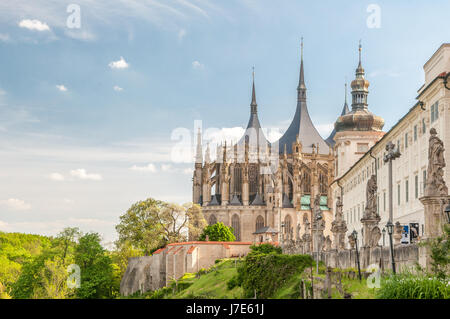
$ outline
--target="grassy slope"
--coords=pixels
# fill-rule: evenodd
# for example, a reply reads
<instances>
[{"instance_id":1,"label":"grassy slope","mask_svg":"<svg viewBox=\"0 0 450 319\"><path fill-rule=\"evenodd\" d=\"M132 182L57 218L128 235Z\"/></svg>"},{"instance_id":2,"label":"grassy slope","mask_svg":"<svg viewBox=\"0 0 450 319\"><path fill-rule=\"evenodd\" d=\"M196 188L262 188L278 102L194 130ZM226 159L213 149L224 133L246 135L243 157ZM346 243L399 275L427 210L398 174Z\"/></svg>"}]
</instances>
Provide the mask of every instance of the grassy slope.
<instances>
[{"instance_id":1,"label":"grassy slope","mask_svg":"<svg viewBox=\"0 0 450 319\"><path fill-rule=\"evenodd\" d=\"M231 299L242 298L242 288L238 287L231 290L227 290L227 283L237 272L234 261L232 260L224 260L217 264L214 270L206 274L201 275L200 278L193 278L190 280L193 284L188 288L168 298L191 298L195 297L214 298L224 299L226 298Z\"/></svg>"},{"instance_id":2,"label":"grassy slope","mask_svg":"<svg viewBox=\"0 0 450 319\"><path fill-rule=\"evenodd\" d=\"M211 299L215 298L224 299L237 299L242 298L243 293L242 288L238 287L231 290L227 290L227 283L237 272L234 261L225 259L216 265L209 273L201 275L199 278L192 277L181 280L183 282L189 282L193 284L186 289L174 294L172 292L164 297L173 299L183 298L206 298ZM360 282L356 279L343 278L342 281L344 290L352 293L352 299L371 299L375 298L375 293L373 289L368 288L364 279ZM299 298L299 283L302 278L309 280L309 268L306 273L294 275L290 280L274 294L273 298L278 299L295 299ZM332 298L341 299L344 298L333 286ZM318 277L325 278L323 274L314 274L314 277Z\"/></svg>"}]
</instances>

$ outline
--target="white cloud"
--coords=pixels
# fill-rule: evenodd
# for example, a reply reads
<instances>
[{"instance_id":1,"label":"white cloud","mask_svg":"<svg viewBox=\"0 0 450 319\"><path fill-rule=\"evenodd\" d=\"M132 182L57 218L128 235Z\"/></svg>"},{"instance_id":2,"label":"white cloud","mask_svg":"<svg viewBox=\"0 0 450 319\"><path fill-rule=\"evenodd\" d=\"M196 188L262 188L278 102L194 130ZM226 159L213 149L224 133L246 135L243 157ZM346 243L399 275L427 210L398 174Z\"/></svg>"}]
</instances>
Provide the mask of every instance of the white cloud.
<instances>
[{"instance_id":1,"label":"white cloud","mask_svg":"<svg viewBox=\"0 0 450 319\"><path fill-rule=\"evenodd\" d=\"M49 176L50 179L56 181L64 181L65 179L63 175L58 173L51 173Z\"/></svg>"},{"instance_id":2,"label":"white cloud","mask_svg":"<svg viewBox=\"0 0 450 319\"><path fill-rule=\"evenodd\" d=\"M67 88L63 85L56 85L56 87L59 91L66 92L67 90Z\"/></svg>"},{"instance_id":3,"label":"white cloud","mask_svg":"<svg viewBox=\"0 0 450 319\"><path fill-rule=\"evenodd\" d=\"M64 197L63 202L66 204L71 205L75 203L75 201L71 199L65 198Z\"/></svg>"},{"instance_id":4,"label":"white cloud","mask_svg":"<svg viewBox=\"0 0 450 319\"><path fill-rule=\"evenodd\" d=\"M185 168L184 170L183 168L183 173L186 174L191 175L193 173L194 169L192 168Z\"/></svg>"},{"instance_id":5,"label":"white cloud","mask_svg":"<svg viewBox=\"0 0 450 319\"><path fill-rule=\"evenodd\" d=\"M5 92L4 90L0 88L0 95L5 95L6 94L6 90Z\"/></svg>"},{"instance_id":6,"label":"white cloud","mask_svg":"<svg viewBox=\"0 0 450 319\"><path fill-rule=\"evenodd\" d=\"M95 180L97 181L102 180L102 176L99 174L88 174L85 169L77 169L75 170L71 170L70 172L71 176L78 178L82 180Z\"/></svg>"},{"instance_id":7,"label":"white cloud","mask_svg":"<svg viewBox=\"0 0 450 319\"><path fill-rule=\"evenodd\" d=\"M161 170L165 172L170 171L172 169L172 165L168 164L162 164L161 166Z\"/></svg>"},{"instance_id":8,"label":"white cloud","mask_svg":"<svg viewBox=\"0 0 450 319\"><path fill-rule=\"evenodd\" d=\"M113 61L108 64L110 68L115 69L124 69L129 67L129 64L125 61L123 57L119 57L121 58L117 61Z\"/></svg>"},{"instance_id":9,"label":"white cloud","mask_svg":"<svg viewBox=\"0 0 450 319\"><path fill-rule=\"evenodd\" d=\"M113 87L114 90L119 92L124 90L123 89L123 88L120 87L116 85Z\"/></svg>"},{"instance_id":10,"label":"white cloud","mask_svg":"<svg viewBox=\"0 0 450 319\"><path fill-rule=\"evenodd\" d=\"M23 19L25 20L21 20L18 25L23 28L30 29L28 30L45 31L49 31L50 29L48 25L47 24L36 19L31 20L29 19Z\"/></svg>"},{"instance_id":11,"label":"white cloud","mask_svg":"<svg viewBox=\"0 0 450 319\"><path fill-rule=\"evenodd\" d=\"M11 199L4 200L0 200L0 205L5 206L10 209L15 210L28 210L32 207L24 201L19 199L13 198L9 198Z\"/></svg>"},{"instance_id":12,"label":"white cloud","mask_svg":"<svg viewBox=\"0 0 450 319\"><path fill-rule=\"evenodd\" d=\"M204 69L204 64L203 64L198 61L193 61L192 63L192 67L195 69Z\"/></svg>"},{"instance_id":13,"label":"white cloud","mask_svg":"<svg viewBox=\"0 0 450 319\"><path fill-rule=\"evenodd\" d=\"M140 166L134 165L129 169L139 171L144 171L153 173L156 172L156 168L154 164L150 163L149 164L145 166Z\"/></svg>"},{"instance_id":14,"label":"white cloud","mask_svg":"<svg viewBox=\"0 0 450 319\"><path fill-rule=\"evenodd\" d=\"M323 138L327 138L332 131L334 127L334 123L328 123L324 124L320 124L316 126L317 130L319 133Z\"/></svg>"}]
</instances>

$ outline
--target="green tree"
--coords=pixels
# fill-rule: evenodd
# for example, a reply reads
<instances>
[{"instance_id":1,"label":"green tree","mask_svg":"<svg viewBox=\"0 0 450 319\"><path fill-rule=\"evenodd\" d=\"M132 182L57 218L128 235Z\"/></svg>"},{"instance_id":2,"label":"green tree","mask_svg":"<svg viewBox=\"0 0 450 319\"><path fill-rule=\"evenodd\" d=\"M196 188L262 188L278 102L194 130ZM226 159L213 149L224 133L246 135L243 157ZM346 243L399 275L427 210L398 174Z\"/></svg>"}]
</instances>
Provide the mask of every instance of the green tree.
<instances>
[{"instance_id":1,"label":"green tree","mask_svg":"<svg viewBox=\"0 0 450 319\"><path fill-rule=\"evenodd\" d=\"M67 282L68 274L64 262L59 259L48 259L44 261L44 266L40 269L38 273L37 284L33 291L32 299L65 299L71 297L73 294L71 290L67 287Z\"/></svg>"},{"instance_id":2,"label":"green tree","mask_svg":"<svg viewBox=\"0 0 450 319\"><path fill-rule=\"evenodd\" d=\"M119 287L114 285L114 271L111 258L105 249L100 244L101 240L100 235L96 233L88 233L79 238L79 242L75 250L75 254L74 259L76 264L80 267L81 275L81 287L76 289L76 295L80 298L108 298L114 296Z\"/></svg>"},{"instance_id":3,"label":"green tree","mask_svg":"<svg viewBox=\"0 0 450 319\"><path fill-rule=\"evenodd\" d=\"M57 255L54 250L46 250L28 262L23 265L21 273L18 279L12 286L11 294L14 299L30 299L37 296L35 295L35 291L43 279L42 278L43 272L42 271L45 267L45 262L48 260L54 260ZM40 296L43 297L42 293Z\"/></svg>"},{"instance_id":4,"label":"green tree","mask_svg":"<svg viewBox=\"0 0 450 319\"><path fill-rule=\"evenodd\" d=\"M450 226L446 224L443 227L443 235L431 240L427 244L429 245L431 252L430 256L432 260L431 263L431 269L435 276L441 279L446 279L449 277L450 253Z\"/></svg>"},{"instance_id":5,"label":"green tree","mask_svg":"<svg viewBox=\"0 0 450 319\"><path fill-rule=\"evenodd\" d=\"M200 241L204 241L206 240L206 236L208 236L209 240L212 241L235 241L236 239L233 233L233 228L225 225L221 222L215 223L217 224L207 226L203 231L199 238Z\"/></svg>"},{"instance_id":6,"label":"green tree","mask_svg":"<svg viewBox=\"0 0 450 319\"><path fill-rule=\"evenodd\" d=\"M75 247L76 243L76 239L82 235L81 231L77 227L71 228L73 227L67 227L62 230L56 237L56 242L61 245L62 249L62 255L61 257L63 261L63 263L65 263L68 252Z\"/></svg>"},{"instance_id":7,"label":"green tree","mask_svg":"<svg viewBox=\"0 0 450 319\"><path fill-rule=\"evenodd\" d=\"M148 255L156 249L169 243L178 242L187 240L186 228L194 236L198 235L200 229L206 224L199 206L191 204L179 205L148 198L148 199L136 203L131 206L124 215L120 216L120 222L116 227L119 237L117 245L122 246L125 242L129 242L134 247L140 249L143 254Z\"/></svg>"}]
</instances>

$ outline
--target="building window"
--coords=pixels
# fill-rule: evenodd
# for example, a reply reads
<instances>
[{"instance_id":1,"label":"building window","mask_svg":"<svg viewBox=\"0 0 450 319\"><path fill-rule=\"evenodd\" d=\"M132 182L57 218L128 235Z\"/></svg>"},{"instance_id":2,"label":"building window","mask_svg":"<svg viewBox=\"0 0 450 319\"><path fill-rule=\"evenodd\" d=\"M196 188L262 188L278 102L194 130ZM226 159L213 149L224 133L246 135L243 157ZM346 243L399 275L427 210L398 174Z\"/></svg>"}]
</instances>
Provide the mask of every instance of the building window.
<instances>
[{"instance_id":1,"label":"building window","mask_svg":"<svg viewBox=\"0 0 450 319\"><path fill-rule=\"evenodd\" d=\"M240 219L238 215L236 214L235 213L232 217L232 223L233 233L236 238L236 241L240 241Z\"/></svg>"},{"instance_id":2,"label":"building window","mask_svg":"<svg viewBox=\"0 0 450 319\"><path fill-rule=\"evenodd\" d=\"M438 102L435 102L431 107L431 123L435 122L439 117Z\"/></svg>"},{"instance_id":3,"label":"building window","mask_svg":"<svg viewBox=\"0 0 450 319\"><path fill-rule=\"evenodd\" d=\"M418 198L419 186L419 180L418 175L415 175L415 198Z\"/></svg>"},{"instance_id":4,"label":"building window","mask_svg":"<svg viewBox=\"0 0 450 319\"><path fill-rule=\"evenodd\" d=\"M383 211L386 211L386 193L384 190L383 195Z\"/></svg>"},{"instance_id":5,"label":"building window","mask_svg":"<svg viewBox=\"0 0 450 319\"><path fill-rule=\"evenodd\" d=\"M414 125L414 135L413 138L414 136L414 141L417 141L417 125Z\"/></svg>"},{"instance_id":6,"label":"building window","mask_svg":"<svg viewBox=\"0 0 450 319\"><path fill-rule=\"evenodd\" d=\"M256 231L264 227L264 218L260 215L259 215L256 220L256 227L255 231Z\"/></svg>"},{"instance_id":7,"label":"building window","mask_svg":"<svg viewBox=\"0 0 450 319\"><path fill-rule=\"evenodd\" d=\"M423 192L425 191L426 181L427 174L425 169L424 171L423 169Z\"/></svg>"},{"instance_id":8,"label":"building window","mask_svg":"<svg viewBox=\"0 0 450 319\"><path fill-rule=\"evenodd\" d=\"M425 118L423 118L422 121L422 134L425 134L426 132L426 127Z\"/></svg>"},{"instance_id":9,"label":"building window","mask_svg":"<svg viewBox=\"0 0 450 319\"><path fill-rule=\"evenodd\" d=\"M405 133L405 150L408 146L408 133Z\"/></svg>"},{"instance_id":10,"label":"building window","mask_svg":"<svg viewBox=\"0 0 450 319\"><path fill-rule=\"evenodd\" d=\"M400 150L400 140L397 140L397 149Z\"/></svg>"},{"instance_id":11,"label":"building window","mask_svg":"<svg viewBox=\"0 0 450 319\"><path fill-rule=\"evenodd\" d=\"M284 230L285 234L287 234L291 232L291 228L292 226L291 227L292 222L291 224L291 219L290 215L286 215L285 220L285 225Z\"/></svg>"},{"instance_id":12,"label":"building window","mask_svg":"<svg viewBox=\"0 0 450 319\"><path fill-rule=\"evenodd\" d=\"M217 219L215 215L213 213L211 216L210 214L209 221L209 225L213 225L217 223Z\"/></svg>"},{"instance_id":13,"label":"building window","mask_svg":"<svg viewBox=\"0 0 450 319\"><path fill-rule=\"evenodd\" d=\"M401 199L401 192L400 194L401 187L399 182L398 187L398 191L397 189L398 197L398 205L400 205Z\"/></svg>"},{"instance_id":14,"label":"building window","mask_svg":"<svg viewBox=\"0 0 450 319\"><path fill-rule=\"evenodd\" d=\"M405 201L408 202L409 198L409 182L408 178L405 182Z\"/></svg>"}]
</instances>

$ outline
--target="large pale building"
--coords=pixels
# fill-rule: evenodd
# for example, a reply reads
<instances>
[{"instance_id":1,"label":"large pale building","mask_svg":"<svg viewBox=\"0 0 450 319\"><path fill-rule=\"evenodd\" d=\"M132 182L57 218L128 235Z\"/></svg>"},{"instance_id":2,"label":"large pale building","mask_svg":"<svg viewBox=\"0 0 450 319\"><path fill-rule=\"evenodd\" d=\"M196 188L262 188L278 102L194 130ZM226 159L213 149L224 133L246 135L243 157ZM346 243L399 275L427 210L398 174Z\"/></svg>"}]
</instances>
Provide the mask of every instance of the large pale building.
<instances>
[{"instance_id":1,"label":"large pale building","mask_svg":"<svg viewBox=\"0 0 450 319\"><path fill-rule=\"evenodd\" d=\"M366 204L366 192L367 180L374 174L377 178L377 209L381 218L380 225L382 229L388 221L389 211L388 166L383 159L386 152L386 144L390 142L394 143L402 155L393 161L393 223L398 222L410 230L413 224L419 224L418 236L424 236L424 207L419 198L423 196L424 192L428 160L428 143L431 128L435 128L440 139L444 142L444 146L450 145L450 83L445 82L449 79L450 63L450 44L446 43L442 45L424 65L425 83L418 91L417 102L388 132L378 134L378 140L368 142L364 151L358 148L363 144L362 140L368 137L366 132L339 130L342 117L336 122L337 133L335 137L337 144L335 150L337 158L337 179L330 185L334 196L343 196L343 216L348 228L348 234L354 230L361 234L362 228L361 220ZM448 185L450 181L450 169L446 168L444 178ZM445 151L445 159L448 166L450 162L450 151Z\"/></svg>"},{"instance_id":2,"label":"large pale building","mask_svg":"<svg viewBox=\"0 0 450 319\"><path fill-rule=\"evenodd\" d=\"M233 227L237 240L244 241L258 240L258 235L265 228L275 229L282 235L279 239L298 239L311 232L312 212L317 205L321 208L325 222L324 236L331 236L331 225L338 196L343 200L343 217L347 224L347 235L354 230L362 232L361 220L366 204L366 192L367 180L373 175L377 175L377 209L381 218L380 227L387 223L389 197L388 192L387 166L382 162L387 142L392 141L400 148L401 156L393 162L394 200L393 220L407 226L411 223L418 223L421 236L424 222L424 210L419 198L423 193L427 162L429 130L434 126L445 145L450 145L450 91L445 85L450 69L450 44L443 44L424 65L425 83L419 90L418 101L387 133L382 131L384 120L370 111L368 102L369 86L361 60L361 45L359 49L359 61L351 87L352 102L350 110L346 102L330 136L325 140L319 135L308 113L302 52L297 93L297 107L292 122L282 137L274 143L269 143L263 133L258 117L255 86L253 82L249 121L243 137L234 145L223 144L217 147L217 159L211 160L209 146L203 151L200 132L198 136L197 153L193 181L193 202L201 204L209 225L219 221ZM446 169L444 179L450 183L450 170ZM446 152L446 162L450 163L450 153Z\"/></svg>"}]
</instances>

